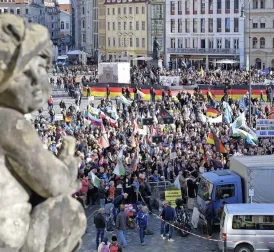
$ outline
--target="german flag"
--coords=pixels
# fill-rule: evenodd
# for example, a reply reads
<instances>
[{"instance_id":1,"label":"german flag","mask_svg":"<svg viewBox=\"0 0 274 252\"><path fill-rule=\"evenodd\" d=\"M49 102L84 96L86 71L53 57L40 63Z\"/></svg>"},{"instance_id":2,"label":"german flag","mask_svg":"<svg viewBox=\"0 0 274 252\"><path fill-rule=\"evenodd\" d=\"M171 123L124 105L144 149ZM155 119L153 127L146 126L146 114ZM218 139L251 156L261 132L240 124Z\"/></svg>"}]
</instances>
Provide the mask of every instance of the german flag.
<instances>
[{"instance_id":1,"label":"german flag","mask_svg":"<svg viewBox=\"0 0 274 252\"><path fill-rule=\"evenodd\" d=\"M207 108L206 115L209 117L214 117L214 118L218 116L219 114L220 116L220 112L217 110L213 108Z\"/></svg>"},{"instance_id":2,"label":"german flag","mask_svg":"<svg viewBox=\"0 0 274 252\"><path fill-rule=\"evenodd\" d=\"M70 117L66 115L65 118L65 122L71 122L71 118Z\"/></svg>"},{"instance_id":3,"label":"german flag","mask_svg":"<svg viewBox=\"0 0 274 252\"><path fill-rule=\"evenodd\" d=\"M216 149L217 152L222 153L227 153L226 149L225 148L220 140L212 129L211 130L211 131L208 137L207 142L209 144L215 145Z\"/></svg>"},{"instance_id":4,"label":"german flag","mask_svg":"<svg viewBox=\"0 0 274 252\"><path fill-rule=\"evenodd\" d=\"M216 102L216 98L214 94L209 90L208 93L209 97L215 102Z\"/></svg>"},{"instance_id":5,"label":"german flag","mask_svg":"<svg viewBox=\"0 0 274 252\"><path fill-rule=\"evenodd\" d=\"M202 145L200 149L200 153L204 154L203 155L204 162L207 162L207 159L206 154L204 149L204 145Z\"/></svg>"},{"instance_id":6,"label":"german flag","mask_svg":"<svg viewBox=\"0 0 274 252\"><path fill-rule=\"evenodd\" d=\"M274 107L272 109L271 107L268 117L268 119L274 119Z\"/></svg>"}]
</instances>

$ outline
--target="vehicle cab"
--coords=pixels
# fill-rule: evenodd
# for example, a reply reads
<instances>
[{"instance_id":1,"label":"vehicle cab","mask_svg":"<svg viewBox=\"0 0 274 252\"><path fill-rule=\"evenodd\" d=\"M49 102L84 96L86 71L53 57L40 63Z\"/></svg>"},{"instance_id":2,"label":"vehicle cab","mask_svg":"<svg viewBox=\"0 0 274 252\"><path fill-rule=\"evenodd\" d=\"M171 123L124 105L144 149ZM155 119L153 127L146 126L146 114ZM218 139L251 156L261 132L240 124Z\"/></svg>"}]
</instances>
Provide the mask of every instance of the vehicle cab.
<instances>
[{"instance_id":1,"label":"vehicle cab","mask_svg":"<svg viewBox=\"0 0 274 252\"><path fill-rule=\"evenodd\" d=\"M209 197L212 201L213 206L215 215L216 215L216 219L215 224L218 223L218 212L222 205L223 200L228 204L237 203L242 203L243 199L242 187L241 180L240 176L233 172L229 170L220 170L218 171L214 171L205 173L202 175L198 190L198 194L197 201L198 207L200 214L200 219L205 219L203 214L205 210L206 204L205 200Z\"/></svg>"}]
</instances>

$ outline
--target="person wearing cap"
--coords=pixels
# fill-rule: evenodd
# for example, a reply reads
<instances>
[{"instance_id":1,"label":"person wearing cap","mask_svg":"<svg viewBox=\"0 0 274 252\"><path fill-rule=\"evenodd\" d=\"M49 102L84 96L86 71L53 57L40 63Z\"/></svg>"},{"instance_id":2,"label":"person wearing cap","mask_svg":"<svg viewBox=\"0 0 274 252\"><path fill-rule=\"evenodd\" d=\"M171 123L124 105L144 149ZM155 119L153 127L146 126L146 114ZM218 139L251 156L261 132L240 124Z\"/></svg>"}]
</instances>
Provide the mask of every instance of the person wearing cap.
<instances>
[{"instance_id":1,"label":"person wearing cap","mask_svg":"<svg viewBox=\"0 0 274 252\"><path fill-rule=\"evenodd\" d=\"M104 209L102 208L100 208L97 213L94 217L94 223L97 231L96 240L96 248L98 248L99 244L99 238L101 238L101 242L102 242L104 237L105 223L105 219L103 215L104 211Z\"/></svg>"},{"instance_id":2,"label":"person wearing cap","mask_svg":"<svg viewBox=\"0 0 274 252\"><path fill-rule=\"evenodd\" d=\"M176 213L174 208L172 207L172 203L170 200L167 205L162 211L160 218L165 221L165 226L163 235L163 239L167 239L166 238L167 227L169 229L168 236L168 240L169 242L173 242L174 241L172 238L174 228L173 225L174 221L176 217Z\"/></svg>"},{"instance_id":3,"label":"person wearing cap","mask_svg":"<svg viewBox=\"0 0 274 252\"><path fill-rule=\"evenodd\" d=\"M108 238L106 237L104 237L103 242L102 241L98 247L98 252L102 252L109 251L107 252L111 251L109 250L110 242L108 242Z\"/></svg>"},{"instance_id":4,"label":"person wearing cap","mask_svg":"<svg viewBox=\"0 0 274 252\"><path fill-rule=\"evenodd\" d=\"M124 206L120 206L120 212L117 216L116 221L116 227L119 232L119 236L123 247L127 247L127 242L125 238L125 233L127 226L128 216L124 211Z\"/></svg>"}]
</instances>

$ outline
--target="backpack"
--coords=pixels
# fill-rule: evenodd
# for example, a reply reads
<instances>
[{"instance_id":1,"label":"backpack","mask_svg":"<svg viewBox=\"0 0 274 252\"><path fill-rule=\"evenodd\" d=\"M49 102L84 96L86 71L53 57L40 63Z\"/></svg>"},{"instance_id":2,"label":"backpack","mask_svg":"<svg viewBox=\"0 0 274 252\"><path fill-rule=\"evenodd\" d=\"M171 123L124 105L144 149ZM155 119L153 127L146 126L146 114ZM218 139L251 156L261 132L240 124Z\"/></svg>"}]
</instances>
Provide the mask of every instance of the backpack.
<instances>
[{"instance_id":1,"label":"backpack","mask_svg":"<svg viewBox=\"0 0 274 252\"><path fill-rule=\"evenodd\" d=\"M118 252L119 251L119 247L118 243L111 243L109 247L109 251L112 252Z\"/></svg>"},{"instance_id":2,"label":"backpack","mask_svg":"<svg viewBox=\"0 0 274 252\"><path fill-rule=\"evenodd\" d=\"M101 250L101 252L110 252L109 246L105 244L103 244Z\"/></svg>"}]
</instances>

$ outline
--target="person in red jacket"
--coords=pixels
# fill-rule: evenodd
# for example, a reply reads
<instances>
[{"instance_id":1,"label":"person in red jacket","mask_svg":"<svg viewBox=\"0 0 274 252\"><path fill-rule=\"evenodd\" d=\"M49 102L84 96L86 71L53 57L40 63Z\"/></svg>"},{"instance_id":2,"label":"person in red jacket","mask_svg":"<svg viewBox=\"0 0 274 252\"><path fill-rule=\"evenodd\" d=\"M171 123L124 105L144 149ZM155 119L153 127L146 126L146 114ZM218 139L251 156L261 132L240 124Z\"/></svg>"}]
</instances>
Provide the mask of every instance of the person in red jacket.
<instances>
[{"instance_id":1,"label":"person in red jacket","mask_svg":"<svg viewBox=\"0 0 274 252\"><path fill-rule=\"evenodd\" d=\"M87 199L88 185L88 177L85 177L83 173L82 175L81 173L80 178L82 185L82 189L81 187L80 192L84 194L84 207L87 208L86 199Z\"/></svg>"}]
</instances>

